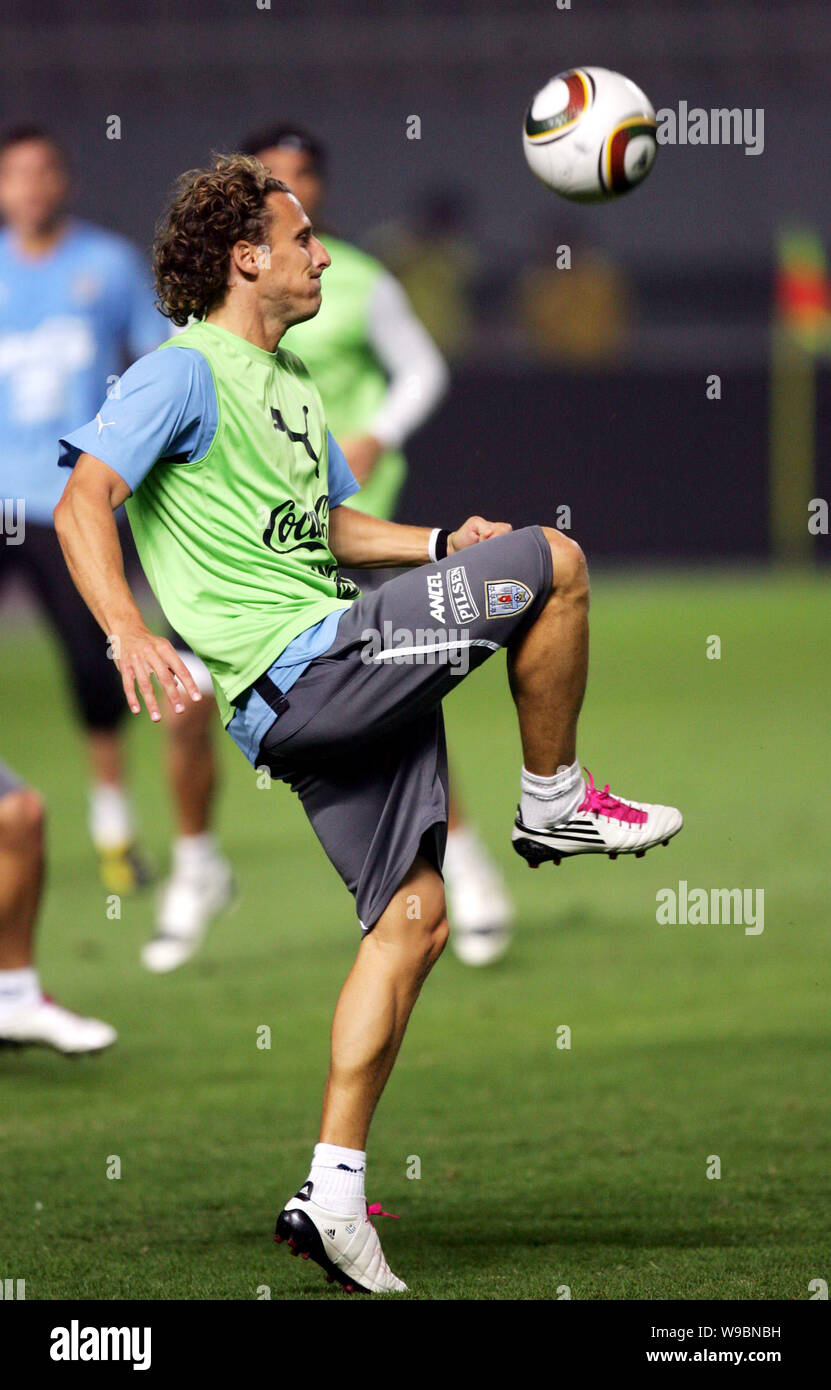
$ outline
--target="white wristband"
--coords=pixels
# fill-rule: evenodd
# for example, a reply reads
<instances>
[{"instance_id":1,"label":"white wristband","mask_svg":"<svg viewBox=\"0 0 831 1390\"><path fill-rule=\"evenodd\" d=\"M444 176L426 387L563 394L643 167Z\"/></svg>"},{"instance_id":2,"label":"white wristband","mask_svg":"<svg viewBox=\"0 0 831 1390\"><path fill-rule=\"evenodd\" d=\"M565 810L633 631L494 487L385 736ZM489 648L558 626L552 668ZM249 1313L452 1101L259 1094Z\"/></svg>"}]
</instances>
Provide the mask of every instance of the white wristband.
<instances>
[{"instance_id":1,"label":"white wristband","mask_svg":"<svg viewBox=\"0 0 831 1390\"><path fill-rule=\"evenodd\" d=\"M430 562L437 563L436 545L441 529L442 528L435 528L431 531L428 543L428 553Z\"/></svg>"}]
</instances>

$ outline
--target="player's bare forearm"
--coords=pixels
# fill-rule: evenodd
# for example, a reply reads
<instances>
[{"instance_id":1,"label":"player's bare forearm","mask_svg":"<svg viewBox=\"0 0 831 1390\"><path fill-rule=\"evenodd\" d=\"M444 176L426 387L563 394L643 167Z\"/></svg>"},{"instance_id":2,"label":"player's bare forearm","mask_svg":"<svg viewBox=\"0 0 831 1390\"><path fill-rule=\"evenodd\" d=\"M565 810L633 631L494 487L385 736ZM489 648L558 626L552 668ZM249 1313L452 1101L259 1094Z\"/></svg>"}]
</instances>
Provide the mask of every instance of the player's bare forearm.
<instances>
[{"instance_id":1,"label":"player's bare forearm","mask_svg":"<svg viewBox=\"0 0 831 1390\"><path fill-rule=\"evenodd\" d=\"M432 528L404 525L379 519L350 507L338 506L331 512L329 542L333 554L342 566L358 568L412 567L430 563L429 542ZM488 522L475 515L448 536L448 554L452 554L472 544L512 530L509 524Z\"/></svg>"},{"instance_id":2,"label":"player's bare forearm","mask_svg":"<svg viewBox=\"0 0 831 1390\"><path fill-rule=\"evenodd\" d=\"M55 527L72 580L107 638L120 673L128 703L134 714L140 710L136 686L154 722L161 717L150 676L155 675L177 713L185 709L178 682L193 700L202 699L194 681L169 641L148 631L125 577L122 550L113 513L129 494L129 488L114 470L89 454L81 454L53 515Z\"/></svg>"},{"instance_id":3,"label":"player's bare forearm","mask_svg":"<svg viewBox=\"0 0 831 1390\"><path fill-rule=\"evenodd\" d=\"M85 475L83 454L54 513L55 528L73 581L96 620L108 636L127 624L142 622L140 612L131 593L124 574L123 557L113 511L125 500L118 496L118 489L105 479L92 480ZM128 491L122 482L125 497Z\"/></svg>"},{"instance_id":4,"label":"player's bare forearm","mask_svg":"<svg viewBox=\"0 0 831 1390\"><path fill-rule=\"evenodd\" d=\"M340 564L347 567L375 568L382 567L416 566L427 563L429 559L428 546L431 528L401 525L374 517L350 507L339 506L332 511L330 521L330 549Z\"/></svg>"}]
</instances>

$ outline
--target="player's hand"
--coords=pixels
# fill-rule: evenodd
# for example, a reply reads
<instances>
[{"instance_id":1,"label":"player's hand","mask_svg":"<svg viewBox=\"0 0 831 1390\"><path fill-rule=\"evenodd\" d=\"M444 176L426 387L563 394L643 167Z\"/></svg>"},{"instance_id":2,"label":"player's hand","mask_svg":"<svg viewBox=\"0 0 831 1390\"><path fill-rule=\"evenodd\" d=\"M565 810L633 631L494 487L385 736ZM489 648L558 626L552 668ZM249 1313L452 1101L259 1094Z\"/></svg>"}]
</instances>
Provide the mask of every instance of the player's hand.
<instances>
[{"instance_id":1,"label":"player's hand","mask_svg":"<svg viewBox=\"0 0 831 1390\"><path fill-rule=\"evenodd\" d=\"M365 435L348 438L339 442L351 470L356 480L360 483L366 482L382 452L381 442L371 435Z\"/></svg>"},{"instance_id":2,"label":"player's hand","mask_svg":"<svg viewBox=\"0 0 831 1390\"><path fill-rule=\"evenodd\" d=\"M493 537L511 532L512 526L507 523L497 523L489 522L478 516L472 516L456 531L451 533L448 539L448 554L452 554L479 542Z\"/></svg>"},{"instance_id":3,"label":"player's hand","mask_svg":"<svg viewBox=\"0 0 831 1390\"><path fill-rule=\"evenodd\" d=\"M160 686L165 692L175 712L180 714L185 708L183 690L192 701L200 701L202 696L192 676L168 639L155 635L142 626L121 631L110 635L111 650L121 675L125 694L131 712L140 713L138 691L152 720L156 722L162 719L151 678L155 676Z\"/></svg>"}]
</instances>

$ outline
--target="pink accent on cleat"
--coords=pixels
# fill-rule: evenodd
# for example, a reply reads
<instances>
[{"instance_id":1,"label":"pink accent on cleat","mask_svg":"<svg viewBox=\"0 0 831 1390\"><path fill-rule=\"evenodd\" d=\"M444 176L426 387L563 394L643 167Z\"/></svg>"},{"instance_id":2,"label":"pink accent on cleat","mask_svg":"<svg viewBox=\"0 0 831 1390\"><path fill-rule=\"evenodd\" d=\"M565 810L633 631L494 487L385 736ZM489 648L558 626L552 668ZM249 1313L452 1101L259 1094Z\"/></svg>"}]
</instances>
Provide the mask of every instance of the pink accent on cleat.
<instances>
[{"instance_id":1,"label":"pink accent on cleat","mask_svg":"<svg viewBox=\"0 0 831 1390\"><path fill-rule=\"evenodd\" d=\"M586 769L588 780L585 798L578 808L578 812L586 812L596 814L628 824L644 824L648 818L647 813L625 803L611 794L609 784L601 791L597 790L591 773Z\"/></svg>"},{"instance_id":2,"label":"pink accent on cleat","mask_svg":"<svg viewBox=\"0 0 831 1390\"><path fill-rule=\"evenodd\" d=\"M381 1203L375 1203L371 1204L367 1204L367 1221L372 1216L390 1217L393 1219L400 1219L399 1215L383 1211Z\"/></svg>"}]
</instances>

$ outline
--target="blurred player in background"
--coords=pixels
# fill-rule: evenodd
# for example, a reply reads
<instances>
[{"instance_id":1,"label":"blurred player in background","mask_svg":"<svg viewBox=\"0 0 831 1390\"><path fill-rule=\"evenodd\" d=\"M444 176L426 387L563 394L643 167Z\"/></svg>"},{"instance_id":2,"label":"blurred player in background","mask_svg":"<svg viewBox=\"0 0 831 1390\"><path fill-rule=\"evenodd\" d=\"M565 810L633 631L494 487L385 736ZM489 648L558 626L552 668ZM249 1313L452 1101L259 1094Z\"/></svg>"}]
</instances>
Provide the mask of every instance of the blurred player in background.
<instances>
[{"instance_id":1,"label":"blurred player in background","mask_svg":"<svg viewBox=\"0 0 831 1390\"><path fill-rule=\"evenodd\" d=\"M0 212L6 225L0 235L0 498L26 502L19 536L0 536L0 587L10 572L19 575L36 596L54 628L70 672L76 706L85 732L92 777L89 822L106 889L125 894L149 877L135 844L135 820L125 786L120 727L124 714L121 683L98 628L69 578L51 522L64 480L56 464L55 437L95 412L105 390L117 397L120 374L132 359L153 349L168 336L168 325L156 309L141 257L128 242L106 230L72 219L69 214L70 179L67 157L53 136L38 127L19 127L0 138ZM159 904L159 931L173 933L223 906L230 895L230 868L218 852L210 827L216 779L210 739L198 712L171 731L167 762L179 832L173 846L173 867ZM176 946L148 947L150 960L166 964ZM102 437L110 426L105 404L96 424Z\"/></svg>"},{"instance_id":2,"label":"blurred player in background","mask_svg":"<svg viewBox=\"0 0 831 1390\"><path fill-rule=\"evenodd\" d=\"M198 950L212 921L230 904L236 888L230 864L221 851L212 825L219 780L219 767L212 735L216 726L216 709L211 678L206 666L171 628L168 635L204 697L202 703L190 703L181 715L166 714L168 776L176 808L178 833L173 846L171 872L161 894L154 935L142 948L141 959L146 968L154 973L167 973L186 963Z\"/></svg>"},{"instance_id":3,"label":"blurred player in background","mask_svg":"<svg viewBox=\"0 0 831 1390\"><path fill-rule=\"evenodd\" d=\"M304 360L321 394L329 423L362 490L352 501L362 511L389 521L395 514L406 475L404 441L432 415L448 386L448 371L442 355L415 314L401 286L380 263L356 247L324 232L321 238L331 257L321 309L316 317L291 328L284 345ZM451 802L444 871L454 951L466 964L483 965L501 957L510 943L512 909L502 877L472 826L462 816L455 788ZM282 125L253 134L243 143L243 152L255 156L293 190L313 223L319 220L326 189L326 157L320 142L294 125ZM366 571L352 576L364 591L390 577L383 569L370 578Z\"/></svg>"},{"instance_id":4,"label":"blurred player in background","mask_svg":"<svg viewBox=\"0 0 831 1390\"><path fill-rule=\"evenodd\" d=\"M100 1051L116 1041L116 1031L109 1025L96 1019L82 1017L63 1008L42 991L33 960L33 940L44 875L44 809L36 793L21 783L5 764L0 761L0 1044L41 1044L70 1055Z\"/></svg>"},{"instance_id":5,"label":"blurred player in background","mask_svg":"<svg viewBox=\"0 0 831 1390\"><path fill-rule=\"evenodd\" d=\"M70 184L67 157L52 135L36 127L19 127L0 138L0 211L5 225L0 235L0 496L25 502L24 526L16 544L0 536L0 585L13 572L22 578L52 623L69 671L76 708L85 733L91 776L89 826L106 890L125 894L146 880L147 872L135 846L135 820L124 782L124 762L119 730L124 715L118 675L101 634L68 578L51 521L63 483L55 459L55 435L96 410L108 385L117 391L118 375L131 359L153 349L167 334L154 306L139 256L126 241L100 228L71 219L67 212ZM97 416L100 433L107 429L106 409Z\"/></svg>"}]
</instances>

